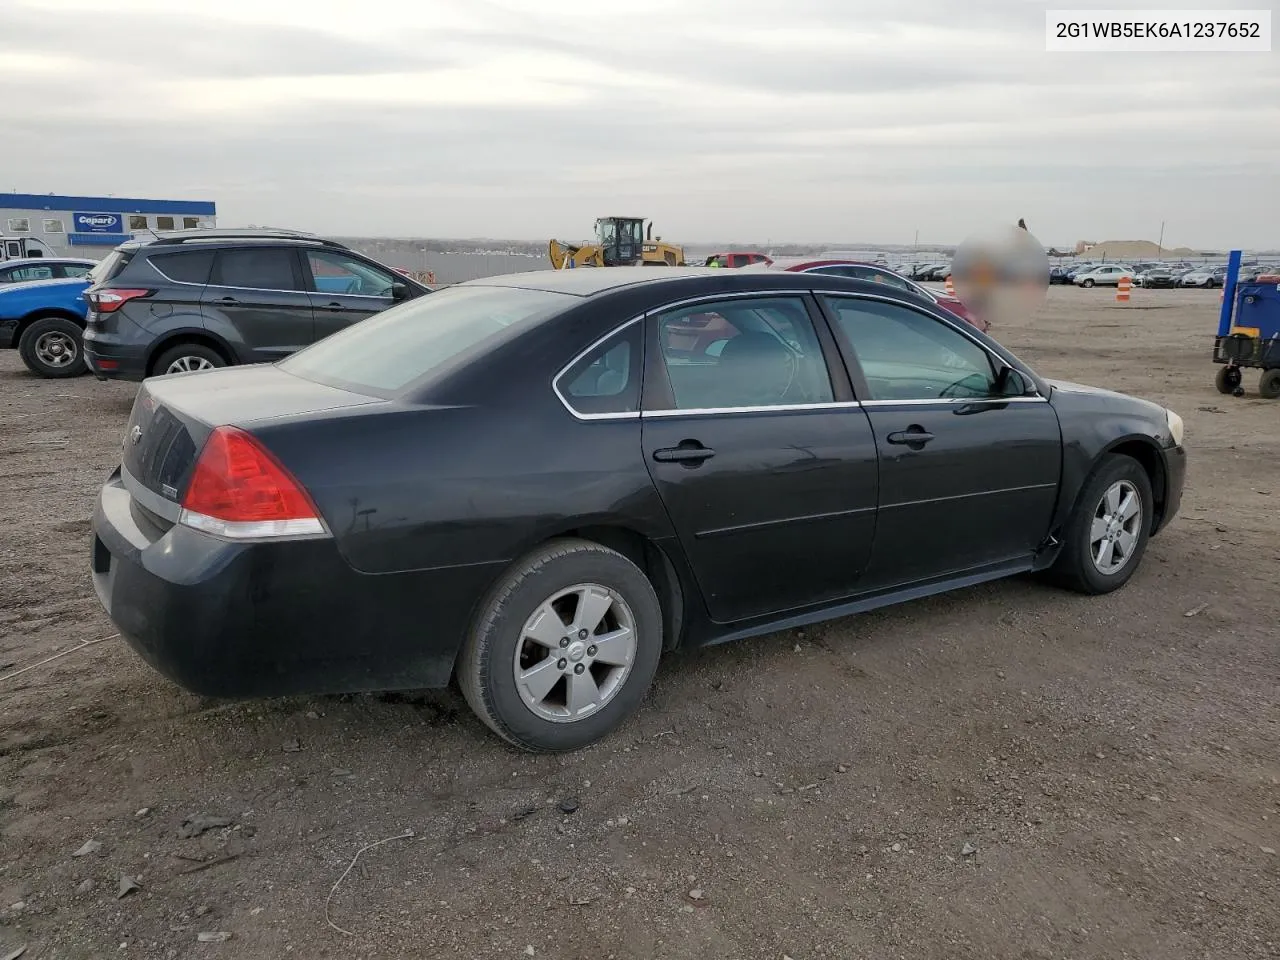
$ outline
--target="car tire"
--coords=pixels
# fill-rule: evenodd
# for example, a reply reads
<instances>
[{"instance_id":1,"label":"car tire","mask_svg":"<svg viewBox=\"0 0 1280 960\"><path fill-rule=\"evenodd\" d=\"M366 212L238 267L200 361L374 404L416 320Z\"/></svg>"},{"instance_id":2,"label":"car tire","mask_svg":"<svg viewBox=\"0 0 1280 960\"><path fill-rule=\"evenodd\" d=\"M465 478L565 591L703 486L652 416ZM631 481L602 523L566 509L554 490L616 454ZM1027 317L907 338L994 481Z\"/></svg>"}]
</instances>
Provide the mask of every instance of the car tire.
<instances>
[{"instance_id":1,"label":"car tire","mask_svg":"<svg viewBox=\"0 0 1280 960\"><path fill-rule=\"evenodd\" d=\"M1094 595L1109 593L1123 586L1140 565L1150 533L1154 503L1149 476L1141 465L1131 457L1110 453L1102 458L1082 490L1064 532L1062 550L1050 571L1051 578L1063 587L1082 593ZM1118 562L1114 548L1128 541L1122 564L1113 566L1106 561ZM1127 515L1126 501L1129 495L1136 497L1137 516ZM1101 539L1112 538L1112 552L1101 550ZM1121 507L1118 524L1111 524L1117 506ZM1117 532L1132 535L1132 540L1119 536Z\"/></svg>"},{"instance_id":2,"label":"car tire","mask_svg":"<svg viewBox=\"0 0 1280 960\"><path fill-rule=\"evenodd\" d=\"M157 376L175 373L197 372L227 366L227 361L221 354L209 347L195 343L183 343L167 350L158 357L151 369L151 375Z\"/></svg>"},{"instance_id":3,"label":"car tire","mask_svg":"<svg viewBox=\"0 0 1280 960\"><path fill-rule=\"evenodd\" d=\"M1215 376L1215 386L1219 393L1226 395L1232 394L1242 381L1241 368L1225 365L1219 368Z\"/></svg>"},{"instance_id":4,"label":"car tire","mask_svg":"<svg viewBox=\"0 0 1280 960\"><path fill-rule=\"evenodd\" d=\"M579 749L612 733L636 710L654 678L663 646L663 618L657 595L643 571L623 555L589 540L567 539L549 543L516 562L485 596L462 650L457 669L458 684L469 706L489 728L515 746L530 752L553 753ZM608 656L590 641L610 636ZM516 673L522 672L534 682L521 685ZM575 689L582 698L580 707L572 703Z\"/></svg>"},{"instance_id":5,"label":"car tire","mask_svg":"<svg viewBox=\"0 0 1280 960\"><path fill-rule=\"evenodd\" d=\"M1084 279L1079 285L1085 288L1091 288L1095 285L1095 281L1092 279Z\"/></svg>"},{"instance_id":6,"label":"car tire","mask_svg":"<svg viewBox=\"0 0 1280 960\"><path fill-rule=\"evenodd\" d=\"M44 317L33 322L23 331L18 344L19 355L27 369L43 378L54 379L77 377L87 373L83 352L83 330L79 325L63 317Z\"/></svg>"},{"instance_id":7,"label":"car tire","mask_svg":"<svg viewBox=\"0 0 1280 960\"><path fill-rule=\"evenodd\" d=\"M1280 368L1272 368L1263 372L1259 380L1258 390L1261 397L1268 399L1280 398Z\"/></svg>"}]
</instances>

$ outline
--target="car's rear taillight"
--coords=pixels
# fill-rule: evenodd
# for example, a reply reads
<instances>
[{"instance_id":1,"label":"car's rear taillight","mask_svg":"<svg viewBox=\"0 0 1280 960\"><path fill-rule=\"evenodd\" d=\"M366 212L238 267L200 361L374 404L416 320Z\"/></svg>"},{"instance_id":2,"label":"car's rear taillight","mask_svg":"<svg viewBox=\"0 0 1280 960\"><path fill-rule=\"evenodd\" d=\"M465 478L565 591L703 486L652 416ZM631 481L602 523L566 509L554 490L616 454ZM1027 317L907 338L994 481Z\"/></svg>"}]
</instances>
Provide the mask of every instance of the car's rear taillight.
<instances>
[{"instance_id":1,"label":"car's rear taillight","mask_svg":"<svg viewBox=\"0 0 1280 960\"><path fill-rule=\"evenodd\" d=\"M195 529L230 539L254 539L326 535L327 531L311 498L294 477L251 435L234 427L220 426L211 433L199 456L182 502L180 522Z\"/></svg>"},{"instance_id":2,"label":"car's rear taillight","mask_svg":"<svg viewBox=\"0 0 1280 960\"><path fill-rule=\"evenodd\" d=\"M99 290L85 293L85 297L96 312L101 313L112 313L119 309L131 300L147 297L154 293L152 289L118 288L104 288Z\"/></svg>"}]
</instances>

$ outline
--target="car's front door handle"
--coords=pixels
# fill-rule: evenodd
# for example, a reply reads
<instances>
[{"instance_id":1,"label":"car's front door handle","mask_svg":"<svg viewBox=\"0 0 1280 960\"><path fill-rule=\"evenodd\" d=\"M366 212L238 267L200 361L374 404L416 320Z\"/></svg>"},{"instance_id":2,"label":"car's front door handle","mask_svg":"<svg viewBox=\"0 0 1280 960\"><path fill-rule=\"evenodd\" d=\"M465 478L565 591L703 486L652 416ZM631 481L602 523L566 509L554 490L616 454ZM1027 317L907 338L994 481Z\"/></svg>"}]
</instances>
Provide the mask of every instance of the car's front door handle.
<instances>
[{"instance_id":1,"label":"car's front door handle","mask_svg":"<svg viewBox=\"0 0 1280 960\"><path fill-rule=\"evenodd\" d=\"M690 464L700 463L714 456L714 450L701 446L679 446L677 447L657 449L653 453L653 460L661 462L676 462Z\"/></svg>"},{"instance_id":2,"label":"car's front door handle","mask_svg":"<svg viewBox=\"0 0 1280 960\"><path fill-rule=\"evenodd\" d=\"M332 311L340 311L345 309L343 305L337 302L326 304L318 309L322 309Z\"/></svg>"},{"instance_id":3,"label":"car's front door handle","mask_svg":"<svg viewBox=\"0 0 1280 960\"><path fill-rule=\"evenodd\" d=\"M237 304L240 302L237 298L230 296L224 296L220 301L221 303L228 304Z\"/></svg>"},{"instance_id":4,"label":"car's front door handle","mask_svg":"<svg viewBox=\"0 0 1280 960\"><path fill-rule=\"evenodd\" d=\"M917 426L914 426L906 431L902 431L889 434L887 438L889 443L903 445L923 445L934 439L934 435Z\"/></svg>"}]
</instances>

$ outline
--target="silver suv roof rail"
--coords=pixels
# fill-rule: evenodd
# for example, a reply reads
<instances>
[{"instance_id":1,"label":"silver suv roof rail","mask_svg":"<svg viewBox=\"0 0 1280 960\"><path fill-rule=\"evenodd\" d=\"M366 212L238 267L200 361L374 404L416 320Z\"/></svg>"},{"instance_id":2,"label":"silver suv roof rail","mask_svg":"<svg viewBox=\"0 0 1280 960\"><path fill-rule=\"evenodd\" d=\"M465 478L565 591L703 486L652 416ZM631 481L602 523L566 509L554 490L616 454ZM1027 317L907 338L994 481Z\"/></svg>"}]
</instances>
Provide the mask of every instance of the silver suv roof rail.
<instances>
[{"instance_id":1,"label":"silver suv roof rail","mask_svg":"<svg viewBox=\"0 0 1280 960\"><path fill-rule=\"evenodd\" d=\"M151 244L176 245L195 241L247 239L257 240L270 239L299 240L341 249L348 249L345 244L313 234L300 231L278 228L199 228L192 230L165 232L145 231L153 237Z\"/></svg>"}]
</instances>

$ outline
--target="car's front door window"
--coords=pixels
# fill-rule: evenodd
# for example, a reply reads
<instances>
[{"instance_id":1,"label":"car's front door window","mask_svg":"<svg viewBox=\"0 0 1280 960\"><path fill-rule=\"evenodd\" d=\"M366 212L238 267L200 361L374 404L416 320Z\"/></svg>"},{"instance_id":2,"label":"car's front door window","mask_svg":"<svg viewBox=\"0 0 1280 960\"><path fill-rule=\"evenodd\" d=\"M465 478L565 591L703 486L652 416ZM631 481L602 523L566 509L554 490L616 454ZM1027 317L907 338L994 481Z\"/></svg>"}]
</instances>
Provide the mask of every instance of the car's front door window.
<instances>
[{"instance_id":1,"label":"car's front door window","mask_svg":"<svg viewBox=\"0 0 1280 960\"><path fill-rule=\"evenodd\" d=\"M880 401L971 399L989 398L1000 394L996 367L986 349L936 318L900 304L848 297L833 297L829 299L840 330L857 359L865 378L868 395L860 399Z\"/></svg>"},{"instance_id":2,"label":"car's front door window","mask_svg":"<svg viewBox=\"0 0 1280 960\"><path fill-rule=\"evenodd\" d=\"M819 341L803 300L793 297L765 297L728 300L679 308L657 316L658 338L673 408L679 410L749 408L833 402L833 389Z\"/></svg>"},{"instance_id":3,"label":"car's front door window","mask_svg":"<svg viewBox=\"0 0 1280 960\"><path fill-rule=\"evenodd\" d=\"M396 279L389 273L378 269L356 258L324 250L309 250L307 254L314 291L322 293L356 295L390 298Z\"/></svg>"}]
</instances>

